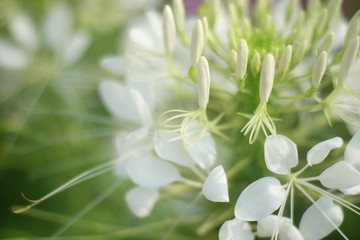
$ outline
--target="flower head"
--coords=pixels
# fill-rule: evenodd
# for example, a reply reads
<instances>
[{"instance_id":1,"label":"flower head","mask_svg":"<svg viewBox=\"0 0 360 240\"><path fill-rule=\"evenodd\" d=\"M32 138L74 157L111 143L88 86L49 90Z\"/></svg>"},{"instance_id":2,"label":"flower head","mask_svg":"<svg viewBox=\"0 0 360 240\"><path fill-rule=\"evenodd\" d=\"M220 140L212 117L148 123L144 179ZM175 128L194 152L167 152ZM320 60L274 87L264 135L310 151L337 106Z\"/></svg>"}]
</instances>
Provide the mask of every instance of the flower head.
<instances>
[{"instance_id":1,"label":"flower head","mask_svg":"<svg viewBox=\"0 0 360 240\"><path fill-rule=\"evenodd\" d=\"M235 208L235 214L236 218L246 221L258 221L258 231L261 236L271 236L276 239L278 235L281 240L282 231L287 232L291 230L283 230L292 226L294 219L293 213L294 205L294 190L297 189L307 197L312 202L312 206L304 213L300 223L299 234L305 239L320 239L336 229L343 237L344 235L338 227L343 220L343 214L341 208L332 202L335 202L359 214L359 208L333 194L309 182L318 180L326 188L341 190L360 186L360 172L351 165L349 161L357 162L355 155L349 155L349 151L360 148L358 142L359 132L350 142L346 149L345 161L340 161L327 168L319 175L315 177L301 178L300 176L307 168L321 163L327 156L332 149L341 147L342 143L342 139L338 137L327 140L319 143L309 150L307 157L307 164L301 169L293 174L290 169L298 165L298 155L295 143L286 137L281 135L272 135L268 137L265 142L265 162L268 169L274 173L285 176L286 184L282 184L276 177L264 177L254 182L243 190L238 199ZM282 222L282 218L284 213L286 203L289 196L291 200L290 205L290 220L289 225ZM314 199L307 189L324 196L317 200ZM279 209L278 218L270 217L273 212ZM266 227L268 230L260 230Z\"/></svg>"}]
</instances>

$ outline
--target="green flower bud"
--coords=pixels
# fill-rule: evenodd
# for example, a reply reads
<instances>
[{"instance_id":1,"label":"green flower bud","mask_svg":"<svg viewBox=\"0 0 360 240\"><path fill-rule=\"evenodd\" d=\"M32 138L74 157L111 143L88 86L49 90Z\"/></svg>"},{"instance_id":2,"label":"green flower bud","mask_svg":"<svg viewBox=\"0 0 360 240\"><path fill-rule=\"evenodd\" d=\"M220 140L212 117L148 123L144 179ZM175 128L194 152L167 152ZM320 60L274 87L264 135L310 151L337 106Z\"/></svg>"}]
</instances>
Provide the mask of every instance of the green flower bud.
<instances>
[{"instance_id":1,"label":"green flower bud","mask_svg":"<svg viewBox=\"0 0 360 240\"><path fill-rule=\"evenodd\" d=\"M316 60L313 68L312 77L312 85L317 88L319 85L322 79L326 69L327 63L327 52L324 51L320 53Z\"/></svg>"}]
</instances>

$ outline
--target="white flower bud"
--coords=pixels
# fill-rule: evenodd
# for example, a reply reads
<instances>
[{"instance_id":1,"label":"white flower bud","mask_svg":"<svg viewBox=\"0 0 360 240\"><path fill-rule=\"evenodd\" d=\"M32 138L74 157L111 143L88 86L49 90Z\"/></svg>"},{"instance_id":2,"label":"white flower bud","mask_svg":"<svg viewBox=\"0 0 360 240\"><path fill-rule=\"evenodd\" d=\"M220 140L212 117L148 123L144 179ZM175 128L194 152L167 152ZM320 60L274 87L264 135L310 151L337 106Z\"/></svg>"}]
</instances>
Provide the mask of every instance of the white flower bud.
<instances>
[{"instance_id":1,"label":"white flower bud","mask_svg":"<svg viewBox=\"0 0 360 240\"><path fill-rule=\"evenodd\" d=\"M314 15L320 8L320 1L322 0L310 0L312 1L308 1L307 4L307 9L309 13L309 15Z\"/></svg>"},{"instance_id":2,"label":"white flower bud","mask_svg":"<svg viewBox=\"0 0 360 240\"><path fill-rule=\"evenodd\" d=\"M208 62L206 58L202 56L201 56L198 62L197 67L197 79L198 97L199 107L203 109L205 109L209 100L210 84L210 74Z\"/></svg>"},{"instance_id":3,"label":"white flower bud","mask_svg":"<svg viewBox=\"0 0 360 240\"><path fill-rule=\"evenodd\" d=\"M296 49L294 53L293 61L293 65L295 65L295 66L301 61L304 56L306 49L307 45L307 41L305 39L304 41L297 45Z\"/></svg>"},{"instance_id":4,"label":"white flower bud","mask_svg":"<svg viewBox=\"0 0 360 240\"><path fill-rule=\"evenodd\" d=\"M325 37L320 46L318 49L318 53L320 53L324 51L327 52L329 51L332 45L334 38L334 33L332 32L330 33Z\"/></svg>"},{"instance_id":5,"label":"white flower bud","mask_svg":"<svg viewBox=\"0 0 360 240\"><path fill-rule=\"evenodd\" d=\"M248 55L248 47L246 41L243 39L241 39L238 46L237 56L236 69L236 75L241 79L243 79L245 76L247 67Z\"/></svg>"},{"instance_id":6,"label":"white flower bud","mask_svg":"<svg viewBox=\"0 0 360 240\"><path fill-rule=\"evenodd\" d=\"M184 31L185 15L184 3L183 0L173 0L172 5L172 6L174 10L174 16L176 27L179 33Z\"/></svg>"},{"instance_id":7,"label":"white flower bud","mask_svg":"<svg viewBox=\"0 0 360 240\"><path fill-rule=\"evenodd\" d=\"M254 16L255 24L258 26L262 26L267 24L267 17L268 10L270 7L270 1L266 0L260 0L255 2L254 11Z\"/></svg>"},{"instance_id":8,"label":"white flower bud","mask_svg":"<svg viewBox=\"0 0 360 240\"><path fill-rule=\"evenodd\" d=\"M275 60L277 60L278 59L280 50L279 47L275 47L271 52L273 55Z\"/></svg>"},{"instance_id":9,"label":"white flower bud","mask_svg":"<svg viewBox=\"0 0 360 240\"><path fill-rule=\"evenodd\" d=\"M266 104L268 101L271 92L273 87L274 78L275 66L274 58L272 54L267 54L264 58L261 71L260 80L260 85L259 89L260 99L261 103Z\"/></svg>"},{"instance_id":10,"label":"white flower bud","mask_svg":"<svg viewBox=\"0 0 360 240\"><path fill-rule=\"evenodd\" d=\"M171 9L170 6L166 5L164 9L164 12L163 29L165 49L166 53L170 55L171 54L173 53L175 45L176 31L173 14Z\"/></svg>"},{"instance_id":11,"label":"white flower bud","mask_svg":"<svg viewBox=\"0 0 360 240\"><path fill-rule=\"evenodd\" d=\"M229 44L231 49L238 49L238 45L237 36L233 27L230 27L229 30L229 34L228 32L229 38Z\"/></svg>"},{"instance_id":12,"label":"white flower bud","mask_svg":"<svg viewBox=\"0 0 360 240\"><path fill-rule=\"evenodd\" d=\"M320 53L320 54L317 58L314 65L312 75L312 85L317 88L319 85L322 79L326 69L327 63L327 52L324 51Z\"/></svg>"},{"instance_id":13,"label":"white flower bud","mask_svg":"<svg viewBox=\"0 0 360 240\"><path fill-rule=\"evenodd\" d=\"M231 2L229 2L228 5L228 10L230 17L230 23L236 26L237 24L238 26L239 15L238 17L237 9L235 5L235 3Z\"/></svg>"},{"instance_id":14,"label":"white flower bud","mask_svg":"<svg viewBox=\"0 0 360 240\"><path fill-rule=\"evenodd\" d=\"M294 24L293 25L292 29L302 29L303 26L305 21L305 12L303 11L301 11Z\"/></svg>"},{"instance_id":15,"label":"white flower bud","mask_svg":"<svg viewBox=\"0 0 360 240\"><path fill-rule=\"evenodd\" d=\"M230 55L230 67L232 71L236 71L236 66L237 56L237 52L235 50L231 50Z\"/></svg>"},{"instance_id":16,"label":"white flower bud","mask_svg":"<svg viewBox=\"0 0 360 240\"><path fill-rule=\"evenodd\" d=\"M240 31L247 33L249 33L249 34L253 31L253 27L250 19L248 18L246 18L241 21L243 21L242 24L242 28L244 28Z\"/></svg>"},{"instance_id":17,"label":"white flower bud","mask_svg":"<svg viewBox=\"0 0 360 240\"><path fill-rule=\"evenodd\" d=\"M345 44L346 46L349 42L351 40L360 34L360 10L355 13L355 14L351 19L348 26L347 32L345 38Z\"/></svg>"},{"instance_id":18,"label":"white flower bud","mask_svg":"<svg viewBox=\"0 0 360 240\"><path fill-rule=\"evenodd\" d=\"M294 14L296 9L299 5L299 0L290 0L286 8L286 14L285 18L286 22L289 22Z\"/></svg>"},{"instance_id":19,"label":"white flower bud","mask_svg":"<svg viewBox=\"0 0 360 240\"><path fill-rule=\"evenodd\" d=\"M353 64L356 58L358 52L359 42L359 37L356 37L350 41L346 49L340 64L340 68L339 79L342 83L344 83L348 77L349 74L351 70Z\"/></svg>"},{"instance_id":20,"label":"white flower bud","mask_svg":"<svg viewBox=\"0 0 360 240\"><path fill-rule=\"evenodd\" d=\"M330 0L330 3L329 1L327 9L328 15L327 14L328 21L326 22L330 23L332 21L330 20L336 19L336 18L341 12L341 8L342 0Z\"/></svg>"},{"instance_id":21,"label":"white flower bud","mask_svg":"<svg viewBox=\"0 0 360 240\"><path fill-rule=\"evenodd\" d=\"M258 52L255 52L252 58L250 66L251 68L251 70L254 76L255 75L259 72L261 66L261 62L260 55Z\"/></svg>"},{"instance_id":22,"label":"white flower bud","mask_svg":"<svg viewBox=\"0 0 360 240\"><path fill-rule=\"evenodd\" d=\"M203 29L202 24L200 20L197 20L194 27L192 34L191 45L191 62L192 66L195 66L198 62L203 50L204 46L204 40Z\"/></svg>"},{"instance_id":23,"label":"white flower bud","mask_svg":"<svg viewBox=\"0 0 360 240\"><path fill-rule=\"evenodd\" d=\"M234 1L238 9L240 9L241 16L244 17L248 17L250 11L249 8L249 0L238 0Z\"/></svg>"},{"instance_id":24,"label":"white flower bud","mask_svg":"<svg viewBox=\"0 0 360 240\"><path fill-rule=\"evenodd\" d=\"M206 17L204 15L201 20L202 26L203 27L203 31L204 41L206 41L208 33L208 22Z\"/></svg>"},{"instance_id":25,"label":"white flower bud","mask_svg":"<svg viewBox=\"0 0 360 240\"><path fill-rule=\"evenodd\" d=\"M283 51L279 61L278 72L278 73L282 75L286 73L289 67L292 55L292 46L290 45L288 45Z\"/></svg>"},{"instance_id":26,"label":"white flower bud","mask_svg":"<svg viewBox=\"0 0 360 240\"><path fill-rule=\"evenodd\" d=\"M209 23L211 27L214 27L215 24L220 11L222 7L221 0L211 0L207 2L209 3L208 15L207 15L209 18Z\"/></svg>"},{"instance_id":27,"label":"white flower bud","mask_svg":"<svg viewBox=\"0 0 360 240\"><path fill-rule=\"evenodd\" d=\"M318 36L321 35L323 31L326 26L327 20L327 15L328 13L326 9L325 8L320 16L319 16L317 21L315 25L316 26L315 28L315 32L316 34L314 35Z\"/></svg>"}]
</instances>

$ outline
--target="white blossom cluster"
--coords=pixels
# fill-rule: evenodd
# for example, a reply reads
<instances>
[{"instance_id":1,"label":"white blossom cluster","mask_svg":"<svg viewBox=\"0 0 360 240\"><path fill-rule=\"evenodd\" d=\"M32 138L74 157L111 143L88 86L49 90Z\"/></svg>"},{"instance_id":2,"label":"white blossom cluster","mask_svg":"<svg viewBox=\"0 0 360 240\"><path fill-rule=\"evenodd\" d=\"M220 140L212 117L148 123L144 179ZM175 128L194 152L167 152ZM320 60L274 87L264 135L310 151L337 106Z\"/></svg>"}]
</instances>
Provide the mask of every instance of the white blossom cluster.
<instances>
[{"instance_id":1,"label":"white blossom cluster","mask_svg":"<svg viewBox=\"0 0 360 240\"><path fill-rule=\"evenodd\" d=\"M261 129L267 137L264 146L266 167L274 173L286 176L287 182L284 186L275 177L264 177L251 184L242 191L235 206L235 219L225 222L219 233L219 239L254 239L250 224L244 221L258 221L256 236L284 239L321 239L336 229L346 239L345 235L339 228L344 217L339 204L359 214L359 208L334 194L308 182L318 180L326 189L337 189L347 194L358 194L360 179L358 164L359 132L355 135L346 148L344 161L340 161L329 167L316 177L306 178L297 177L308 167L321 163L332 149L342 146L342 139L337 137L317 144L308 153L306 166L294 174L289 171L298 164L298 155L295 143L285 136L277 135L276 126L267 105L275 102L288 111L323 111L330 124L334 118L332 110L348 123L359 127L358 107L347 110L346 105L359 106L338 99L345 93L359 99L359 93L344 86L351 73L359 48L360 19L358 12L349 23L341 22L340 7L341 1L330 1L325 4L315 1L309 1L308 11L304 12L296 1L281 2L271 6L268 1L257 1L254 11L255 27L248 15L248 1L231 1L225 6L219 1L206 1L203 6L204 16L197 21L185 20L183 1L173 1L173 6L165 6L162 18L153 12L147 14L147 24L130 28L129 36L132 46L128 49L124 58L113 59L105 58L102 62L104 69L120 70L112 64L124 65L125 69L120 74L126 78L126 86L107 80L100 84L100 94L108 109L115 115L124 119L141 122L142 128L121 138L120 156L130 150L140 155L125 161L125 173L139 186L129 191L126 198L131 210L140 217L147 216L159 196L158 188L175 181L201 186L203 195L211 201L229 202L225 171L221 165L211 170L216 158L216 143L212 135L227 139L224 129L233 127L250 136L249 144L255 143ZM224 111L211 102L223 101L227 103L228 98L215 96L219 92L228 94L231 102L234 95L258 95L259 103L253 115L237 112L251 120L242 127L229 120L236 112ZM194 111L176 109L167 111L158 116L159 124L155 127L151 114L165 108L164 101L171 103L173 96L163 96L170 91L174 94L190 94L189 100L197 93L199 109ZM304 214L299 229L293 225L294 189L299 189L313 204ZM208 175L204 182L193 183L183 178L175 166L164 160L192 169L202 179ZM323 78L330 78L334 87L326 97L322 91ZM290 195L290 218L283 217L285 206ZM278 101L282 98L299 100L287 105ZM307 192L307 188L323 197L316 199ZM300 83L299 79L310 80L310 85ZM305 100L314 100L312 106L301 102ZM301 110L296 109L295 103L303 105ZM216 116L213 120L209 120L208 113ZM188 25L193 33L187 35ZM278 209L278 217L271 214ZM141 151L145 138L147 145ZM238 105L248 104L246 100ZM192 91L187 87L197 87ZM342 27L347 29L344 35ZM276 96L271 96L274 89Z\"/></svg>"},{"instance_id":2,"label":"white blossom cluster","mask_svg":"<svg viewBox=\"0 0 360 240\"><path fill-rule=\"evenodd\" d=\"M27 207L14 210L18 213L25 211L57 193L86 179L113 170L119 180L129 180L134 184L125 194L126 203L133 214L141 218L148 217L161 197L179 188L181 193L195 192L209 200L206 204L227 204L230 213L210 224L212 229L219 229L218 239L225 240L267 238L284 240L291 239L323 239L335 230L345 239L349 239L339 227L344 219L343 207L360 216L360 209L352 199L360 193L360 105L359 63L360 9L348 22L341 13L341 0L308 0L306 10L298 0L280 1L259 0L254 4L247 0L205 0L199 8L199 17L187 17L183 0L173 0L170 5L164 6L162 14L153 9L126 26L123 38L124 54L105 56L99 62L106 75L98 85L101 100L108 112L125 126L116 135L114 140L117 156L108 163L89 170ZM67 13L60 5L45 23L45 38L61 66L71 65L83 55L90 43L90 36L83 32L75 32L55 16ZM36 31L26 16L20 16L9 25L13 37L24 49L15 48L0 40L0 66L14 69L27 67L32 52L37 51L38 41ZM327 141L325 136L316 136L324 141L313 145L317 128L327 132L336 124L343 126L344 136L353 135L346 145L343 157L335 158L333 152L337 153L343 144L342 138L333 136ZM305 146L314 145L307 153L306 160L298 153L297 144ZM301 200L307 208L298 221L295 209ZM61 40L52 32L55 24L66 33ZM232 191L240 194L235 202ZM251 171L256 173L247 178Z\"/></svg>"}]
</instances>

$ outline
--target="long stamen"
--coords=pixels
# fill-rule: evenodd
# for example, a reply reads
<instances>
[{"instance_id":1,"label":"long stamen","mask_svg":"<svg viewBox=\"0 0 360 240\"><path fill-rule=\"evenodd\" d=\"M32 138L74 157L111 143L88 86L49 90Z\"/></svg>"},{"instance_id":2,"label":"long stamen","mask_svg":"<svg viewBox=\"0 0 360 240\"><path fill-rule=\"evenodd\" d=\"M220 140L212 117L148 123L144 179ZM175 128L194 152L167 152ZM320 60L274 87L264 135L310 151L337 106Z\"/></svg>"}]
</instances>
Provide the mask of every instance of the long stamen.
<instances>
[{"instance_id":1,"label":"long stamen","mask_svg":"<svg viewBox=\"0 0 360 240\"><path fill-rule=\"evenodd\" d=\"M82 173L72 179L54 190L40 199L32 201L33 203L30 204L24 207L13 209L14 214L15 213L20 213L25 211L37 205L62 191L82 182L89 179L104 173L113 169L118 166L115 164L118 164L124 161L128 158L137 154L139 153L133 152L128 152L121 157L119 158L109 162L93 168Z\"/></svg>"},{"instance_id":2,"label":"long stamen","mask_svg":"<svg viewBox=\"0 0 360 240\"><path fill-rule=\"evenodd\" d=\"M286 203L291 187L292 189L293 182L293 178L288 184L287 188L286 193L283 204L281 206L279 211L278 216L274 230L272 235L271 240L277 240L280 226L281 218L282 218Z\"/></svg>"},{"instance_id":3,"label":"long stamen","mask_svg":"<svg viewBox=\"0 0 360 240\"><path fill-rule=\"evenodd\" d=\"M317 204L314 200L300 185L295 183L295 186L308 198L321 213L329 222L340 234L344 239L348 240L348 238L346 236L336 225L329 217Z\"/></svg>"},{"instance_id":4,"label":"long stamen","mask_svg":"<svg viewBox=\"0 0 360 240\"><path fill-rule=\"evenodd\" d=\"M307 182L304 182L299 179L298 182L303 185L317 192L327 196L343 206L350 210L358 215L360 215L360 207L357 206L339 197L324 190L314 185ZM358 210L355 210L356 209Z\"/></svg>"},{"instance_id":5,"label":"long stamen","mask_svg":"<svg viewBox=\"0 0 360 240\"><path fill-rule=\"evenodd\" d=\"M253 116L249 121L241 130L242 133L243 131L245 136L246 135L250 132L249 143L251 144L255 141L259 133L260 128L261 128L266 136L267 136L267 132L265 128L265 127L269 130L271 134L276 134L276 130L275 125L269 114L267 112L266 108L266 104L260 103L255 112Z\"/></svg>"}]
</instances>

